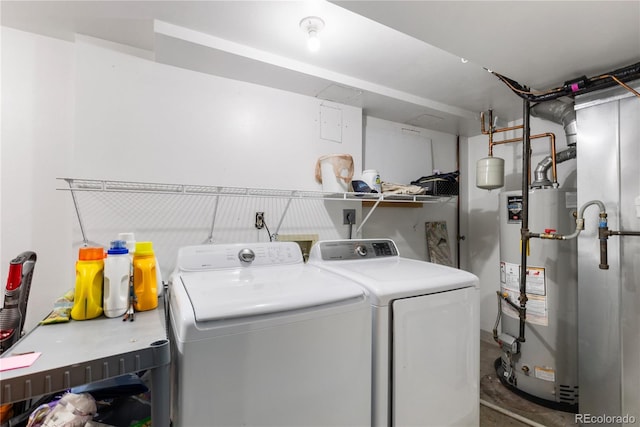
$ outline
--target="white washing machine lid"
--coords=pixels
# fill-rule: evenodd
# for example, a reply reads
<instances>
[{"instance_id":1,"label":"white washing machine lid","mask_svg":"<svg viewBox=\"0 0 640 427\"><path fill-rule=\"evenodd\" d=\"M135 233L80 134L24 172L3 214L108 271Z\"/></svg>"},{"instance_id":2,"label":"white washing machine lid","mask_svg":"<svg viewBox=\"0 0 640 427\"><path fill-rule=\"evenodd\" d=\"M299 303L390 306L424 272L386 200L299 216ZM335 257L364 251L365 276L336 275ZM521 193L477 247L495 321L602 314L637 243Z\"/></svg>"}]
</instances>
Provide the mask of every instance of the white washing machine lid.
<instances>
[{"instance_id":1,"label":"white washing machine lid","mask_svg":"<svg viewBox=\"0 0 640 427\"><path fill-rule=\"evenodd\" d=\"M368 290L372 303L376 305L386 305L396 299L449 291L469 287L479 287L479 278L468 272L450 267L427 262L400 257L394 243L387 239L365 239L363 240L317 242L311 252L308 262L334 272L352 280ZM358 253L360 247L365 247L365 252Z\"/></svg>"},{"instance_id":2,"label":"white washing machine lid","mask_svg":"<svg viewBox=\"0 0 640 427\"><path fill-rule=\"evenodd\" d=\"M196 322L212 321L233 318L274 314L334 304L353 299L362 300L365 293L360 287L341 277L309 265L298 264L286 266L272 266L180 273L179 278L191 302Z\"/></svg>"}]
</instances>

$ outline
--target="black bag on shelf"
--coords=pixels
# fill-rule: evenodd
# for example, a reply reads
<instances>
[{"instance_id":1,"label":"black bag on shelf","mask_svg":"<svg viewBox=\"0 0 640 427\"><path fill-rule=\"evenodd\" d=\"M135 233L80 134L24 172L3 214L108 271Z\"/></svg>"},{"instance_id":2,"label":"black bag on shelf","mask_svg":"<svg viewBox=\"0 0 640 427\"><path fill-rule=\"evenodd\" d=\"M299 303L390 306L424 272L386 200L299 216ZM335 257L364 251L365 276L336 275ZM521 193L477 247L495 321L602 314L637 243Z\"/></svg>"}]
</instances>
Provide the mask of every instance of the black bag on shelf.
<instances>
[{"instance_id":1,"label":"black bag on shelf","mask_svg":"<svg viewBox=\"0 0 640 427\"><path fill-rule=\"evenodd\" d=\"M457 179L459 175L459 170L447 173L430 175L431 176L425 176L411 182L412 185L416 185L425 188L425 194L437 196L451 196L459 194L459 187Z\"/></svg>"}]
</instances>

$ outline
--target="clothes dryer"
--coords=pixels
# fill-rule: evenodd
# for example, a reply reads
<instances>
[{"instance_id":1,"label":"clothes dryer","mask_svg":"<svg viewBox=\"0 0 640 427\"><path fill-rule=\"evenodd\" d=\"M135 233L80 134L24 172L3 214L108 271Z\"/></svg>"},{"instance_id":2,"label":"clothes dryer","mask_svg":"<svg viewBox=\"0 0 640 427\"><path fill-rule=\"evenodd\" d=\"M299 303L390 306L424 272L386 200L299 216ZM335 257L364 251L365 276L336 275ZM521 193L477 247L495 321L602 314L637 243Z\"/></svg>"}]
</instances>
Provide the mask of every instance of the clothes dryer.
<instances>
[{"instance_id":1,"label":"clothes dryer","mask_svg":"<svg viewBox=\"0 0 640 427\"><path fill-rule=\"evenodd\" d=\"M322 241L315 244L310 251L309 263L339 274L357 283L370 294L373 325L372 365L373 369L372 426L477 426L479 422L479 282L477 277L467 272L449 267L400 257L395 243L388 239L365 239L361 240Z\"/></svg>"},{"instance_id":2,"label":"clothes dryer","mask_svg":"<svg viewBox=\"0 0 640 427\"><path fill-rule=\"evenodd\" d=\"M370 426L371 318L370 303L364 290L344 278L316 267L304 264L300 248L293 242L191 246L180 249L169 291L170 332L172 339L172 417L174 426Z\"/></svg>"}]
</instances>

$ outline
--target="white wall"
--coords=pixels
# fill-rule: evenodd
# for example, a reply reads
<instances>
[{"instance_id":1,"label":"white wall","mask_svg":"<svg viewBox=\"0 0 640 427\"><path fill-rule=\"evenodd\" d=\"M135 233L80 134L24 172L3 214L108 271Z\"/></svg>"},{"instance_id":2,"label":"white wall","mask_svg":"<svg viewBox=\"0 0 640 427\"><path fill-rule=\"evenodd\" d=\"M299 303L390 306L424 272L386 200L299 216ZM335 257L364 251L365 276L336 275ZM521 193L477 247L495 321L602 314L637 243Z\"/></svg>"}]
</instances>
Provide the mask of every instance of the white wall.
<instances>
[{"instance_id":1,"label":"white wall","mask_svg":"<svg viewBox=\"0 0 640 427\"><path fill-rule=\"evenodd\" d=\"M50 311L56 298L65 290L73 286L73 265L75 256L70 245L72 214L67 194L57 191L55 178L69 173L73 137L75 68L73 44L2 27L2 94L1 195L2 201L1 224L0 274L3 293L6 283L9 261L23 251L32 250L38 255L33 277L26 327L30 328Z\"/></svg>"},{"instance_id":2,"label":"white wall","mask_svg":"<svg viewBox=\"0 0 640 427\"><path fill-rule=\"evenodd\" d=\"M395 241L402 256L415 259L428 260L427 255L425 221L446 221L449 234L449 242L455 266L456 246L456 209L457 197L442 202L425 204L420 207L407 208L399 205L391 207L378 207L369 218L362 230L363 237L372 238L390 238ZM444 173L456 170L456 136L426 129L376 119L367 121L367 128L372 121L374 127L379 129L388 128L383 134L389 137L393 135L401 135L400 128L408 129L417 136L429 141L431 145L431 158L425 158L424 168L415 170L413 178L406 182L395 182L399 184L409 184L411 180L415 180L423 176L431 175L434 168ZM388 140L387 150L403 150L406 156L413 155L409 150L415 147L416 141L409 145L407 149L399 146L403 140L398 136L398 140ZM371 208L363 208L363 218L370 212ZM384 170L379 170L382 181L386 180ZM417 164L413 158L410 162L413 168ZM365 164L365 168L370 168L374 166ZM366 133L370 133L374 131L369 129ZM368 147L365 140L365 151Z\"/></svg>"},{"instance_id":3,"label":"white wall","mask_svg":"<svg viewBox=\"0 0 640 427\"><path fill-rule=\"evenodd\" d=\"M28 330L49 312L56 297L74 286L74 262L82 240L69 191L55 191L66 186L57 177L149 182L320 190L313 173L316 159L326 153L350 153L354 158L356 174L362 170L363 129L361 109L159 64L146 59L83 37L71 43L6 28L2 28L2 238L2 278L6 278L8 261L24 249L36 250L38 256L26 324ZM118 231L134 231L138 240L153 240L165 279L173 267L177 247L206 242L214 210L216 215L213 237L214 242L267 241L266 231L253 228L255 210L264 211L272 234L280 223L280 234L317 234L320 239L347 238L348 227L342 224L342 208L357 209L357 225L362 219L359 203L294 200L288 207L286 199L230 197L226 198L83 192L76 193L89 244L107 245ZM455 253L455 199L450 203L427 204L420 208L379 208L371 217L361 236L368 237L391 237L398 241L403 256L426 259L424 221L447 220L452 248ZM442 171L455 171L456 136L413 128L432 141L433 167ZM339 109L341 143L321 138L321 108Z\"/></svg>"},{"instance_id":4,"label":"white wall","mask_svg":"<svg viewBox=\"0 0 640 427\"><path fill-rule=\"evenodd\" d=\"M2 277L6 278L8 260L25 249L36 250L38 257L28 311L27 330L50 311L55 298L74 285L74 262L82 240L69 191L54 191L65 184L55 177L90 178L129 181L318 190L322 188L314 179L315 161L322 153L352 153L357 170L361 168L362 110L317 99L171 67L93 44L85 38L70 43L3 28L2 53L3 112L2 147ZM138 240L153 240L165 278L172 268L178 246L205 243L216 202L218 206L213 237L215 242L268 240L267 232L253 227L255 211L264 211L270 231L274 233L286 207L286 199L229 197L223 198L83 192L77 197L89 244L107 245L119 231L134 231ZM317 200L295 200L282 221L281 233L301 234L314 233L325 239L346 238L347 227L342 224L342 203ZM340 110L340 143L320 138L320 113L324 106Z\"/></svg>"},{"instance_id":5,"label":"white wall","mask_svg":"<svg viewBox=\"0 0 640 427\"><path fill-rule=\"evenodd\" d=\"M0 270L5 281L8 261L23 250L35 250L39 256L31 296L28 326L32 326L49 311L55 298L73 285L73 264L80 239L69 193L57 190L56 177L87 178L275 188L321 189L312 177L316 157L324 153L343 152L353 154L356 172L362 171L362 118L360 109L325 102L342 111L342 144L320 139L320 100L153 63L147 60L83 42L71 43L2 28L2 145L1 149L2 227ZM496 313L495 291L498 287L498 191L489 192L475 188L475 162L487 154L487 136L462 139L461 187L462 223L462 266L480 277L482 289L481 329L491 331ZM455 253L455 200L449 203L424 205L420 208L377 208L363 229L363 237L390 237L397 241L404 256L425 260L424 221L447 220L452 249ZM220 203L214 236L215 241L266 240L266 233L252 227L255 210L267 211L266 219L273 233L287 204L271 199L232 199ZM138 232L139 239L149 238L174 247L177 241L157 232L166 225L167 217L150 218L148 209L137 214L151 226L122 230L123 222L113 222L100 229L100 221L113 209L123 209L122 199L85 195L81 203L90 239L106 245L115 230ZM321 238L347 238L347 228L341 224L341 208L358 206L316 201L293 201L282 223L281 233L300 234L318 232ZM182 198L154 200L155 213L165 213L169 204L175 212L205 211L203 218L187 218L187 244L202 243L207 235L212 202ZM455 170L455 136L414 128L432 141L433 168L443 171ZM519 143L495 147L495 155L506 159L506 190L520 188L521 148ZM532 133L551 131L557 135L558 150L565 148L562 126L533 118ZM560 183L575 183L575 160L558 165ZM547 142L533 141L533 167L548 153ZM169 271L174 252L166 251L161 258L165 274ZM184 227L185 217L169 219ZM357 219L359 224L368 208Z\"/></svg>"},{"instance_id":6,"label":"white wall","mask_svg":"<svg viewBox=\"0 0 640 427\"><path fill-rule=\"evenodd\" d=\"M362 124L362 109L328 102L279 90L199 73L153 62L98 46L84 41L76 43L78 69L76 139L73 165L75 177L151 182L280 189L321 190L322 186L315 181L314 171L317 158L326 153L351 153L356 168L361 168ZM268 240L266 230L258 231L253 227L255 211L263 211L271 233L275 233L287 206L287 199L249 198L223 198L216 200L190 197L178 199L162 196L131 201L106 199L101 195L99 200L87 200L82 209L90 211L100 207L110 207L85 218L92 233L88 238L104 245L119 229L130 228L139 240L154 240L165 277L172 270L177 247L202 243L208 235L212 212L217 209L213 239L217 243ZM346 227L342 225L341 203L295 200L286 212L279 234L315 234L325 239L346 237ZM325 107L338 112L340 130L332 140L323 138L321 112ZM112 209L128 209L129 225L113 223Z\"/></svg>"},{"instance_id":7,"label":"white wall","mask_svg":"<svg viewBox=\"0 0 640 427\"><path fill-rule=\"evenodd\" d=\"M505 159L505 184L503 188L490 191L479 189L475 186L475 167L478 160L488 156L488 136L481 135L467 139L464 150L468 156L464 167L467 171L468 201L468 225L467 242L469 265L469 271L480 277L481 291L481 331L484 338L488 337L493 328L497 313L497 300L496 293L499 289L499 213L498 198L500 191L522 190L522 143L516 143L494 146L493 156ZM555 133L557 152L567 148L563 127L558 124L532 117L530 125L532 135L548 132ZM558 181L562 188L576 188L576 163L575 159L557 165ZM542 159L550 153L548 137L532 140L532 172ZM494 141L521 136L521 130L494 135ZM508 126L516 125L522 123L512 123Z\"/></svg>"},{"instance_id":8,"label":"white wall","mask_svg":"<svg viewBox=\"0 0 640 427\"><path fill-rule=\"evenodd\" d=\"M217 77L157 63L97 46L87 42L77 42L77 99L76 138L73 166L73 176L90 178L267 188L320 190L321 186L314 181L315 160L321 155L336 152L352 154L356 168L361 168L362 121L360 109L252 84ZM328 105L340 111L342 116L341 143L320 138L320 105Z\"/></svg>"}]
</instances>

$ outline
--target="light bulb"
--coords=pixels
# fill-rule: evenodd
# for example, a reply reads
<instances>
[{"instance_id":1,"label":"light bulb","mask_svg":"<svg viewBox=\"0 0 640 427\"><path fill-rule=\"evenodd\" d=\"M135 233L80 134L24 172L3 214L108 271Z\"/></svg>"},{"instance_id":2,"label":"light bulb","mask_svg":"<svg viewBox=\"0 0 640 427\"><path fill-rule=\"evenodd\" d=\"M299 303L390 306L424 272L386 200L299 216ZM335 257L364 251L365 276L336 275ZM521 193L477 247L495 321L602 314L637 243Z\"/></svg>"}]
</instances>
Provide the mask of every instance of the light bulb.
<instances>
[{"instance_id":1,"label":"light bulb","mask_svg":"<svg viewBox=\"0 0 640 427\"><path fill-rule=\"evenodd\" d=\"M319 50L320 46L320 41L318 37L317 31L313 30L310 30L308 34L309 36L307 43L307 45L308 49L312 52L316 52Z\"/></svg>"},{"instance_id":2,"label":"light bulb","mask_svg":"<svg viewBox=\"0 0 640 427\"><path fill-rule=\"evenodd\" d=\"M318 33L324 28L324 21L320 18L316 16L311 16L304 18L300 21L299 25L302 30L304 30L308 37L307 42L307 47L311 52L315 52L319 50L320 46L320 41L318 37Z\"/></svg>"}]
</instances>

